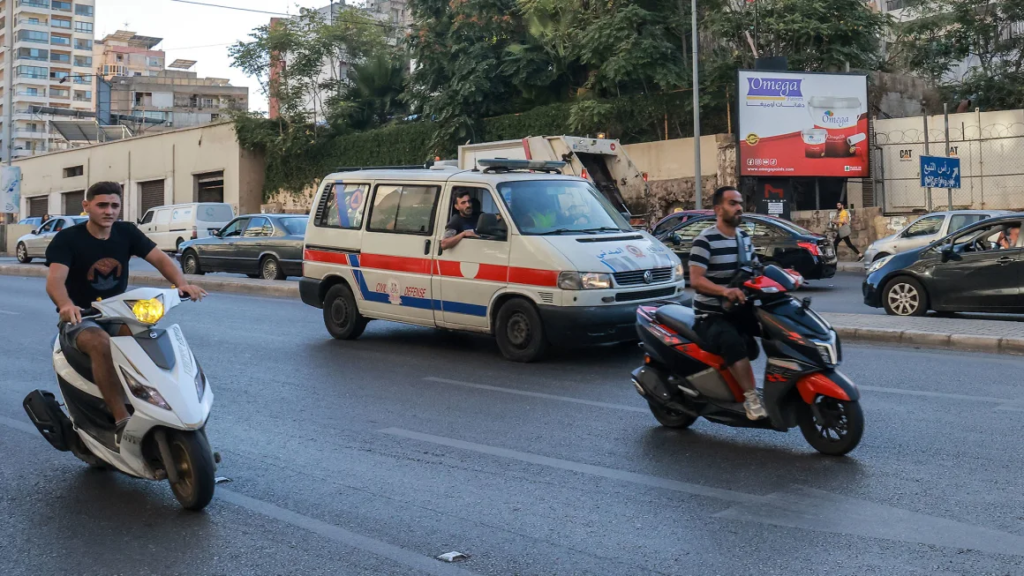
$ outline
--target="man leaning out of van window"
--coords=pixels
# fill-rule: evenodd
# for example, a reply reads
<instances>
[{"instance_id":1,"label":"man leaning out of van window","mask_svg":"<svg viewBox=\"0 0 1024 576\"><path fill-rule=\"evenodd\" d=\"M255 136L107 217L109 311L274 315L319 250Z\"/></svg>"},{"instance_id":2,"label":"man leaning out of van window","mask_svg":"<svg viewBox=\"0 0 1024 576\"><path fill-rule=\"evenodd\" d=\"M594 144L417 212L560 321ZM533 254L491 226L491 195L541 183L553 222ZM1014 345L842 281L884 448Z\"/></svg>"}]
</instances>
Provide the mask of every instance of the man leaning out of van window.
<instances>
[{"instance_id":1,"label":"man leaning out of van window","mask_svg":"<svg viewBox=\"0 0 1024 576\"><path fill-rule=\"evenodd\" d=\"M466 190L457 190L454 195L454 205L456 212L446 225L445 235L441 242L441 250L448 250L455 247L464 238L476 238L475 228L479 219L479 213L474 210L470 192Z\"/></svg>"}]
</instances>

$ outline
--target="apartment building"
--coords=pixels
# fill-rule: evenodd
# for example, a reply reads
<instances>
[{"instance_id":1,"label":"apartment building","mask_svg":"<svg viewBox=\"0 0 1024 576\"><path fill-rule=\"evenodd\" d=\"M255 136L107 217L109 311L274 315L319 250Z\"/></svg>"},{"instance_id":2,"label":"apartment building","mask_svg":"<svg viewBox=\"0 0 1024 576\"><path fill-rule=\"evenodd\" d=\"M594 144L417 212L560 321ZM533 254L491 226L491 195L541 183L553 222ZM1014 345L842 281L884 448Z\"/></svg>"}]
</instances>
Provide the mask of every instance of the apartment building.
<instances>
[{"instance_id":1,"label":"apartment building","mask_svg":"<svg viewBox=\"0 0 1024 576\"><path fill-rule=\"evenodd\" d=\"M14 157L30 156L47 150L50 137L46 115L38 112L39 108L87 112L94 110L93 50L96 0L0 0L0 45L3 49L3 56L0 60L0 77L4 91L11 90L12 113L11 144L0 139L4 159L9 148ZM0 103L0 124L4 121L7 112ZM7 92L1 92L6 103ZM10 50L5 49L13 38Z\"/></svg>"},{"instance_id":2,"label":"apartment building","mask_svg":"<svg viewBox=\"0 0 1024 576\"><path fill-rule=\"evenodd\" d=\"M95 42L93 57L97 73L107 79L117 76L155 76L165 69L166 53L156 48L164 39L155 37L141 36L132 31L120 30Z\"/></svg>"},{"instance_id":3,"label":"apartment building","mask_svg":"<svg viewBox=\"0 0 1024 576\"><path fill-rule=\"evenodd\" d=\"M227 79L211 78L199 78L196 72L188 70L196 61L177 60L171 63L171 69L156 71L150 70L131 76L115 76L108 80L111 87L110 110L112 122L127 126L137 135L148 134L218 122L227 119L228 112L235 110L248 110L249 87L232 86Z\"/></svg>"}]
</instances>

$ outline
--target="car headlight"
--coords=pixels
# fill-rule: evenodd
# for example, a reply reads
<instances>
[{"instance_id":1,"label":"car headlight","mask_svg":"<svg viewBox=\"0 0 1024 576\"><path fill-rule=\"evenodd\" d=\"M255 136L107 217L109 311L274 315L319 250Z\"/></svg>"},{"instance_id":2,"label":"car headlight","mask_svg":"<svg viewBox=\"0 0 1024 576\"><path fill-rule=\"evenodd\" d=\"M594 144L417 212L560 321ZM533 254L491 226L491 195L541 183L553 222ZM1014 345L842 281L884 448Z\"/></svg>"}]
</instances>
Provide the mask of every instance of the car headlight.
<instances>
[{"instance_id":1,"label":"car headlight","mask_svg":"<svg viewBox=\"0 0 1024 576\"><path fill-rule=\"evenodd\" d=\"M611 287L611 275L604 273L585 273L581 274L574 271L564 271L559 274L558 281L558 288L565 290L607 289Z\"/></svg>"},{"instance_id":2,"label":"car headlight","mask_svg":"<svg viewBox=\"0 0 1024 576\"><path fill-rule=\"evenodd\" d=\"M154 388L143 384L129 373L122 366L120 370L129 389L134 397L166 410L171 410L170 406L158 391Z\"/></svg>"},{"instance_id":3,"label":"car headlight","mask_svg":"<svg viewBox=\"0 0 1024 576\"><path fill-rule=\"evenodd\" d=\"M160 320L163 316L165 311L162 301L158 298L134 301L125 303L130 305L133 313L139 322L146 324L154 324Z\"/></svg>"},{"instance_id":4,"label":"car headlight","mask_svg":"<svg viewBox=\"0 0 1024 576\"><path fill-rule=\"evenodd\" d=\"M682 263L676 264L673 271L674 279L680 279L684 277L684 268Z\"/></svg>"},{"instance_id":5,"label":"car headlight","mask_svg":"<svg viewBox=\"0 0 1024 576\"><path fill-rule=\"evenodd\" d=\"M887 256L873 262L868 269L868 275L880 269L889 261L894 257L892 256Z\"/></svg>"}]
</instances>

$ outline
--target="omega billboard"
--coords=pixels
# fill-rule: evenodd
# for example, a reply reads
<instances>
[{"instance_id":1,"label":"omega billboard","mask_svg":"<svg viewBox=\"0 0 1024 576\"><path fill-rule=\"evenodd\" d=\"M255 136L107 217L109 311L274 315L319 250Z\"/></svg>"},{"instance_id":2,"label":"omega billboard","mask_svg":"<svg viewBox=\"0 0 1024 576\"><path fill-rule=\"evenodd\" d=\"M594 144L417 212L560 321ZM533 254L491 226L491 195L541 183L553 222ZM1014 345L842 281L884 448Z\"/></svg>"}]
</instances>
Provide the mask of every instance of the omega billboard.
<instances>
[{"instance_id":1,"label":"omega billboard","mask_svg":"<svg viewBox=\"0 0 1024 576\"><path fill-rule=\"evenodd\" d=\"M851 74L826 74L761 70L740 70L738 79L739 97L738 115L740 175L745 176L776 177L868 177L868 163L867 76Z\"/></svg>"}]
</instances>

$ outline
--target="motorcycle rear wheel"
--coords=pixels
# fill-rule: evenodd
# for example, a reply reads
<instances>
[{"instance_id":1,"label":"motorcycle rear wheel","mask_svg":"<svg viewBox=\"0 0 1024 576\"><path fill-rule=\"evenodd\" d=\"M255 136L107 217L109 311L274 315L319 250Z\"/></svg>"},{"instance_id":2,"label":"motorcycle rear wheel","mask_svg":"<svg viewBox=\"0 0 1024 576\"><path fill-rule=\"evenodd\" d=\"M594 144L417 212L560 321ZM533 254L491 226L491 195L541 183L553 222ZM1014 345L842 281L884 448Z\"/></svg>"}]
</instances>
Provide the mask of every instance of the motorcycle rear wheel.
<instances>
[{"instance_id":1,"label":"motorcycle rear wheel","mask_svg":"<svg viewBox=\"0 0 1024 576\"><path fill-rule=\"evenodd\" d=\"M203 432L189 432L177 431L168 435L168 443L178 477L178 482L170 484L172 491L182 507L192 511L199 511L206 507L213 497L215 486L215 466L212 451Z\"/></svg>"},{"instance_id":2,"label":"motorcycle rear wheel","mask_svg":"<svg viewBox=\"0 0 1024 576\"><path fill-rule=\"evenodd\" d=\"M698 418L688 414L674 411L650 401L648 401L649 407L656 420L663 426L676 429L685 429L691 426Z\"/></svg>"},{"instance_id":3,"label":"motorcycle rear wheel","mask_svg":"<svg viewBox=\"0 0 1024 576\"><path fill-rule=\"evenodd\" d=\"M810 405L805 405L799 412L798 420L801 431L806 441L816 450L824 455L842 456L856 448L862 437L864 429L864 415L859 402L841 400L819 395L813 400L823 421L819 421Z\"/></svg>"}]
</instances>

